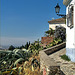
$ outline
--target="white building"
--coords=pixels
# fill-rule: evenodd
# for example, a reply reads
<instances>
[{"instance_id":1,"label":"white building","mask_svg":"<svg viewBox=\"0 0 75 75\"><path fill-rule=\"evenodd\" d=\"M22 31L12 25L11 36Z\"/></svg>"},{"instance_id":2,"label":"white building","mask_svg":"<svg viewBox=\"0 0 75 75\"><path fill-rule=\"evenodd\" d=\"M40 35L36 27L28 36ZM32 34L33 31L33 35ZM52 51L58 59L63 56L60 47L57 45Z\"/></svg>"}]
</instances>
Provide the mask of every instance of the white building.
<instances>
[{"instance_id":1,"label":"white building","mask_svg":"<svg viewBox=\"0 0 75 75\"><path fill-rule=\"evenodd\" d=\"M63 3L66 7L66 55L68 55L68 57L72 60L70 61L75 62L75 0L63 0Z\"/></svg>"},{"instance_id":2,"label":"white building","mask_svg":"<svg viewBox=\"0 0 75 75\"><path fill-rule=\"evenodd\" d=\"M64 18L60 18L58 19L54 19L50 21L48 21L49 25L49 30L51 27L54 31L56 26L61 26L66 28L66 19Z\"/></svg>"}]
</instances>

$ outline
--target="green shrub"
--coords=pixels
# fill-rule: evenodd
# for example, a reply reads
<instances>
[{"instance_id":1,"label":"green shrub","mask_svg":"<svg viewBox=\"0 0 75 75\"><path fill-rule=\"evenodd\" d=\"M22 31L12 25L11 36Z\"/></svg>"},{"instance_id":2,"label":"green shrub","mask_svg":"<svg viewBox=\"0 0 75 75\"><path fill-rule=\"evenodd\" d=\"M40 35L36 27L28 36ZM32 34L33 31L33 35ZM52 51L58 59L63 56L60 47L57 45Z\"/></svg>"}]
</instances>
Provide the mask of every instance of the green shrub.
<instances>
[{"instance_id":1,"label":"green shrub","mask_svg":"<svg viewBox=\"0 0 75 75\"><path fill-rule=\"evenodd\" d=\"M45 31L45 36L51 37L49 36L54 35L54 31L51 27L48 31Z\"/></svg>"},{"instance_id":2,"label":"green shrub","mask_svg":"<svg viewBox=\"0 0 75 75\"><path fill-rule=\"evenodd\" d=\"M66 55L62 55L61 58L67 61L70 61L70 58Z\"/></svg>"}]
</instances>

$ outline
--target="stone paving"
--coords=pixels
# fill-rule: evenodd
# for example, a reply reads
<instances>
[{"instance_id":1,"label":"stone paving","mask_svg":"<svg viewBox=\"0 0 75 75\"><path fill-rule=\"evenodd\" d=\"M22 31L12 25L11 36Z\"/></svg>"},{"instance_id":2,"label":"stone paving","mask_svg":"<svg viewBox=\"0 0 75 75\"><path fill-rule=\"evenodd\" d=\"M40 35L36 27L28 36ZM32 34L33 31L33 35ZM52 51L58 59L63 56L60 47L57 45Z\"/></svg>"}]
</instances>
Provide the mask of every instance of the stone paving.
<instances>
[{"instance_id":1,"label":"stone paving","mask_svg":"<svg viewBox=\"0 0 75 75\"><path fill-rule=\"evenodd\" d=\"M61 50L54 53L50 55L49 54L50 59L52 59L56 62L59 67L60 65L60 69L64 72L65 75L75 75L75 63L74 63L70 61L66 61L62 59L61 58L60 56L65 54L66 53L66 49L65 48L61 49Z\"/></svg>"}]
</instances>

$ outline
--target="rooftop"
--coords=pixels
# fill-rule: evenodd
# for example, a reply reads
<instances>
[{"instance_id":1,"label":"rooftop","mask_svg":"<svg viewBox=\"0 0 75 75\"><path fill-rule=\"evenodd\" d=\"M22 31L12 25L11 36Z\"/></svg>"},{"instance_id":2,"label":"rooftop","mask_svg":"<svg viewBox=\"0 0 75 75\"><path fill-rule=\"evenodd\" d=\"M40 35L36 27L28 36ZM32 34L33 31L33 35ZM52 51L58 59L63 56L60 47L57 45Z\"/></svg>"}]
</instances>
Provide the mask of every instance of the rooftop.
<instances>
[{"instance_id":1,"label":"rooftop","mask_svg":"<svg viewBox=\"0 0 75 75\"><path fill-rule=\"evenodd\" d=\"M47 22L51 24L58 23L65 23L66 19L64 18L58 18L60 19L56 19L49 21Z\"/></svg>"}]
</instances>

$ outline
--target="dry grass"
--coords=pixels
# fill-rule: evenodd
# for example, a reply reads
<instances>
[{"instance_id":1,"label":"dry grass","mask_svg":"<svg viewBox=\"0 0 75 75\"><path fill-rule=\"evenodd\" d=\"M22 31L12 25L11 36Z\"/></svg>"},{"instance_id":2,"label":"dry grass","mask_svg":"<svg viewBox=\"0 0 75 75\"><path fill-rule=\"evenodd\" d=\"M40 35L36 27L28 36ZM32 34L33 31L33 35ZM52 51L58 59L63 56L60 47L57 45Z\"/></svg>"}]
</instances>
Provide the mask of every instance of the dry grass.
<instances>
[{"instance_id":1,"label":"dry grass","mask_svg":"<svg viewBox=\"0 0 75 75\"><path fill-rule=\"evenodd\" d=\"M40 75L40 68L38 64L37 67L34 67L31 65L32 61L33 58L38 60L39 63L40 61L40 56L38 54L37 56L33 55L33 56L29 58L29 61L25 61L22 65L20 65L22 68L20 74L21 75Z\"/></svg>"}]
</instances>

